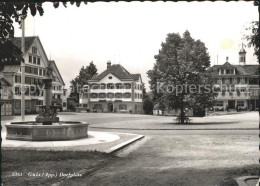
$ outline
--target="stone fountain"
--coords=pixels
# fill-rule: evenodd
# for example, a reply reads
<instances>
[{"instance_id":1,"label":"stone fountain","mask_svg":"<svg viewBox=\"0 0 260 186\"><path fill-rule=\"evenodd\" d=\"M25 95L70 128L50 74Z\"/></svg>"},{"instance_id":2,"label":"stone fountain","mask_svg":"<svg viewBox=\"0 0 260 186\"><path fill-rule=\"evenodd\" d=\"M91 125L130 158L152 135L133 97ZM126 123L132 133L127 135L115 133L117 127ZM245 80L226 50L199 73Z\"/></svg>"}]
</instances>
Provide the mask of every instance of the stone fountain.
<instances>
[{"instance_id":1,"label":"stone fountain","mask_svg":"<svg viewBox=\"0 0 260 186\"><path fill-rule=\"evenodd\" d=\"M52 73L53 70L51 66L47 66L47 77L43 80L45 92L45 106L42 106L42 109L38 116L37 116L35 121L16 122L12 122L5 125L7 130L7 134L6 139L15 140L41 141L49 141L70 140L84 138L88 137L88 123L79 121L59 121L59 117L57 117L56 107L52 103L52 80L53 82Z\"/></svg>"}]
</instances>

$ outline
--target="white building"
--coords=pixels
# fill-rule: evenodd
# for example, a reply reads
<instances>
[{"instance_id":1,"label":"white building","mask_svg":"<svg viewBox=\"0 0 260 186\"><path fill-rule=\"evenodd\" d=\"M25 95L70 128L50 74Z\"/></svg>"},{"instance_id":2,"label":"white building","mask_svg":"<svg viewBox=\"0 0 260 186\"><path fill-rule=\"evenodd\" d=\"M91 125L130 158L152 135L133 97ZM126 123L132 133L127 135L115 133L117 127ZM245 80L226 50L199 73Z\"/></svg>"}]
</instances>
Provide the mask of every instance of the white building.
<instances>
[{"instance_id":1,"label":"white building","mask_svg":"<svg viewBox=\"0 0 260 186\"><path fill-rule=\"evenodd\" d=\"M140 74L130 74L122 65L118 64L111 65L111 62L107 62L107 69L103 72L101 74L95 75L92 79L88 81L88 88L85 89L85 93L80 94L80 106L89 108L91 110L95 109L100 112L124 112L143 113L143 84L142 79Z\"/></svg>"},{"instance_id":2,"label":"white building","mask_svg":"<svg viewBox=\"0 0 260 186\"><path fill-rule=\"evenodd\" d=\"M23 57L25 64L25 84L27 88L25 94L25 113L29 114L37 113L40 105L44 105L44 97L43 80L46 76L46 69L50 63L54 66L53 76L57 78L57 82L55 79L54 82L55 86L64 86L64 83L62 79L54 62L49 62L41 42L38 36L32 37L25 37L25 53ZM8 82L8 85L12 90L8 98L4 97L1 100L1 106L4 110L3 109L1 115L9 115L9 111L6 110L12 110L12 114L21 114L21 67L20 63L14 63L6 63L0 72L2 79L1 81ZM16 37L11 39L14 45L21 49L21 37ZM61 87L61 91L55 92L55 96L58 94L62 94L62 89ZM8 102L8 106L6 105Z\"/></svg>"}]
</instances>

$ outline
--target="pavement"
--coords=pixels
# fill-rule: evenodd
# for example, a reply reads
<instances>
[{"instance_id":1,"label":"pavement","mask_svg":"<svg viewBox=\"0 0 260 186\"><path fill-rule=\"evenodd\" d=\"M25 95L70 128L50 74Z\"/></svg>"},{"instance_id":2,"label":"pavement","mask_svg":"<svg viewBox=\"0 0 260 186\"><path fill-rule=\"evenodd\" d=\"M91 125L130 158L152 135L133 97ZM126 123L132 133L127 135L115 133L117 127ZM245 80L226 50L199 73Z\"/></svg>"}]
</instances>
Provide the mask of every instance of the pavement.
<instances>
[{"instance_id":1,"label":"pavement","mask_svg":"<svg viewBox=\"0 0 260 186\"><path fill-rule=\"evenodd\" d=\"M259 176L241 176L243 177L236 178L236 180L239 186L259 186Z\"/></svg>"},{"instance_id":2,"label":"pavement","mask_svg":"<svg viewBox=\"0 0 260 186\"><path fill-rule=\"evenodd\" d=\"M238 174L241 176L252 175L255 173L253 167L258 166L259 142L259 117L258 112L251 112L233 115L217 116L209 116L202 118L193 118L193 123L189 125L180 125L173 122L174 117L152 116L128 114L90 113L63 113L59 114L60 120L81 121L85 121L90 122L90 131L112 133L117 135L122 139L121 133L126 133L138 135L144 135L145 137L115 153L119 158L104 165L93 172L82 177L67 181L60 185L203 185L219 185L219 181ZM16 116L12 118L4 118L4 122L19 120ZM26 119L31 120L36 116L26 116ZM83 147L81 146L75 146L75 149ZM115 141L105 144L114 143ZM124 140L129 142L129 139Z\"/></svg>"},{"instance_id":3,"label":"pavement","mask_svg":"<svg viewBox=\"0 0 260 186\"><path fill-rule=\"evenodd\" d=\"M10 140L6 139L6 133L5 130L2 134L2 149L25 149L50 151L61 151L65 150L70 151L96 151L108 153L113 153L126 146L144 137L143 135L139 135L128 133L101 132L97 131L88 131L88 138L78 139L66 141L30 141Z\"/></svg>"}]
</instances>

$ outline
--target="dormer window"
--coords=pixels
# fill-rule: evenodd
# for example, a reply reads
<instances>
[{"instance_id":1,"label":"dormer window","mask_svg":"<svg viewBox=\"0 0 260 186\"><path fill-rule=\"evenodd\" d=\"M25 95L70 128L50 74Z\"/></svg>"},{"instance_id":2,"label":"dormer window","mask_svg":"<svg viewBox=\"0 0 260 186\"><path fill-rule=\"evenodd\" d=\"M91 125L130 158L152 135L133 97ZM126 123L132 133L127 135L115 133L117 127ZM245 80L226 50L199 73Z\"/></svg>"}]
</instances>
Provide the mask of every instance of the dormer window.
<instances>
[{"instance_id":1,"label":"dormer window","mask_svg":"<svg viewBox=\"0 0 260 186\"><path fill-rule=\"evenodd\" d=\"M226 74L234 74L234 69L226 69Z\"/></svg>"},{"instance_id":2,"label":"dormer window","mask_svg":"<svg viewBox=\"0 0 260 186\"><path fill-rule=\"evenodd\" d=\"M37 54L37 48L33 46L32 48L32 52L33 54Z\"/></svg>"}]
</instances>

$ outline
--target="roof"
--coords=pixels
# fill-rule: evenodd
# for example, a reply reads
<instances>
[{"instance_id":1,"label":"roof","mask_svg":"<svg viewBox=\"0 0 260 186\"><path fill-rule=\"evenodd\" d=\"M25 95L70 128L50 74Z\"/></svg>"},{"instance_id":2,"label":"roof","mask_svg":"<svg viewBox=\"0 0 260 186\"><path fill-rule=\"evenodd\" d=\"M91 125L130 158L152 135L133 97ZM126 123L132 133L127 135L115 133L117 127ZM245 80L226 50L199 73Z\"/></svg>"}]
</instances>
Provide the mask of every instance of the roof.
<instances>
[{"instance_id":1,"label":"roof","mask_svg":"<svg viewBox=\"0 0 260 186\"><path fill-rule=\"evenodd\" d=\"M32 44L36 37L37 36L32 36L30 37L25 37L25 52L27 52ZM15 45L19 48L21 49L21 39L23 38L19 37L17 37L9 39L13 42L14 46Z\"/></svg>"},{"instance_id":2,"label":"roof","mask_svg":"<svg viewBox=\"0 0 260 186\"><path fill-rule=\"evenodd\" d=\"M20 65L5 65L3 71L1 72L6 73L15 73L20 69Z\"/></svg>"},{"instance_id":3,"label":"roof","mask_svg":"<svg viewBox=\"0 0 260 186\"><path fill-rule=\"evenodd\" d=\"M99 81L109 74L112 74L118 78L118 79L123 80L130 80L137 81L141 75L139 74L130 74L122 65L118 64L115 64L113 65L104 71L100 74L96 76L95 76L89 81Z\"/></svg>"},{"instance_id":4,"label":"roof","mask_svg":"<svg viewBox=\"0 0 260 186\"><path fill-rule=\"evenodd\" d=\"M224 69L229 68L237 68L235 66L230 64L231 63L227 62L225 63L218 68L226 68Z\"/></svg>"},{"instance_id":5,"label":"roof","mask_svg":"<svg viewBox=\"0 0 260 186\"><path fill-rule=\"evenodd\" d=\"M63 85L65 85L65 84L59 71L54 60L49 60L50 65L54 68L55 68L58 73L60 79Z\"/></svg>"},{"instance_id":6,"label":"roof","mask_svg":"<svg viewBox=\"0 0 260 186\"><path fill-rule=\"evenodd\" d=\"M136 82L137 80L138 82L139 78L141 78L141 74L131 74L131 75Z\"/></svg>"},{"instance_id":7,"label":"roof","mask_svg":"<svg viewBox=\"0 0 260 186\"><path fill-rule=\"evenodd\" d=\"M242 44L242 47L240 51L239 50L239 54L242 53L246 53L246 52Z\"/></svg>"},{"instance_id":8,"label":"roof","mask_svg":"<svg viewBox=\"0 0 260 186\"><path fill-rule=\"evenodd\" d=\"M230 65L226 65L226 67L230 68L231 66L237 70L237 74L242 75L249 75L256 74L258 73L259 75L259 68L260 66L258 64L252 65L234 65L228 64ZM213 70L212 75L218 75L218 71L216 70L223 68L226 63L229 63L227 62L223 65L215 65L212 67L210 68Z\"/></svg>"},{"instance_id":9,"label":"roof","mask_svg":"<svg viewBox=\"0 0 260 186\"><path fill-rule=\"evenodd\" d=\"M0 75L0 81L1 81L5 82L7 86L11 86L11 84L1 73Z\"/></svg>"}]
</instances>

